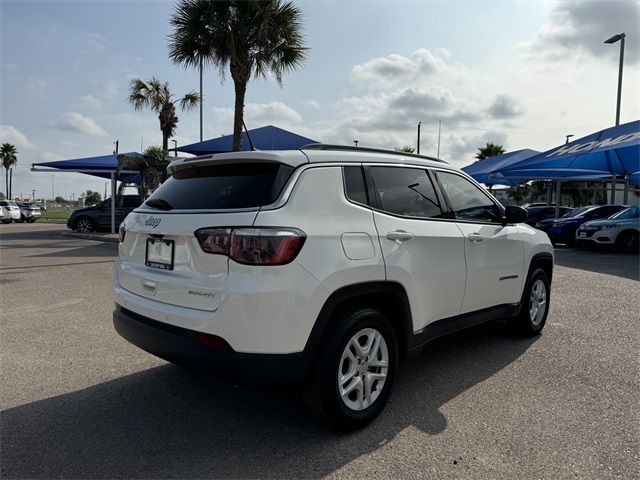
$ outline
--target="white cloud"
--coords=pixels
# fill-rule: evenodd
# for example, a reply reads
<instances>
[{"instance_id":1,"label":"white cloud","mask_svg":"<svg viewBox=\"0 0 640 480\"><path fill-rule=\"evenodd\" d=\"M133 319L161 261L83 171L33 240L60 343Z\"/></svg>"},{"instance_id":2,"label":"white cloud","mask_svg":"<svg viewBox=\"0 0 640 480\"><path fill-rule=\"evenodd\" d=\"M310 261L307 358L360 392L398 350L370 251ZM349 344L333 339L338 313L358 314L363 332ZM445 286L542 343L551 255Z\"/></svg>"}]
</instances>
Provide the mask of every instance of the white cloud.
<instances>
[{"instance_id":1,"label":"white cloud","mask_svg":"<svg viewBox=\"0 0 640 480\"><path fill-rule=\"evenodd\" d=\"M508 95L503 94L496 96L496 97L488 109L488 113L494 118L501 119L513 118L523 114L524 110L519 101L515 97Z\"/></svg>"},{"instance_id":2,"label":"white cloud","mask_svg":"<svg viewBox=\"0 0 640 480\"><path fill-rule=\"evenodd\" d=\"M26 89L27 93L33 96L37 96L45 94L49 90L51 86L48 80L44 78L35 76L32 76L27 78L24 84L24 88Z\"/></svg>"},{"instance_id":3,"label":"white cloud","mask_svg":"<svg viewBox=\"0 0 640 480\"><path fill-rule=\"evenodd\" d=\"M66 140L62 140L61 142L60 140L60 144L64 146L74 148L78 148L80 145L77 143L70 141Z\"/></svg>"},{"instance_id":4,"label":"white cloud","mask_svg":"<svg viewBox=\"0 0 640 480\"><path fill-rule=\"evenodd\" d=\"M562 0L557 2L550 14L549 18L542 26L532 40L521 45L527 59L541 61L559 62L578 55L588 55L618 62L619 46L605 45L603 41L618 33L625 32L628 37L625 48L625 62L637 63L639 59L639 49L638 34L640 30L640 7L636 0L588 0L576 1Z\"/></svg>"},{"instance_id":5,"label":"white cloud","mask_svg":"<svg viewBox=\"0 0 640 480\"><path fill-rule=\"evenodd\" d=\"M87 94L80 97L80 104L84 106L92 109L96 109L101 108L102 104L102 103L99 99L94 96L90 94Z\"/></svg>"},{"instance_id":6,"label":"white cloud","mask_svg":"<svg viewBox=\"0 0 640 480\"><path fill-rule=\"evenodd\" d=\"M320 104L317 101L313 100L306 100L308 101L304 101L302 104L304 107L312 109L316 109L320 108Z\"/></svg>"},{"instance_id":7,"label":"white cloud","mask_svg":"<svg viewBox=\"0 0 640 480\"><path fill-rule=\"evenodd\" d=\"M0 143L10 143L16 146L17 149L29 149L36 148L34 144L29 141L26 135L11 125L0 125Z\"/></svg>"},{"instance_id":8,"label":"white cloud","mask_svg":"<svg viewBox=\"0 0 640 480\"><path fill-rule=\"evenodd\" d=\"M5 72L10 73L16 72L20 69L18 64L14 63L3 63L2 68Z\"/></svg>"},{"instance_id":9,"label":"white cloud","mask_svg":"<svg viewBox=\"0 0 640 480\"><path fill-rule=\"evenodd\" d=\"M67 112L60 119L53 123L53 126L57 129L69 131L76 133L103 137L108 135L106 131L96 122L92 119L77 112Z\"/></svg>"},{"instance_id":10,"label":"white cloud","mask_svg":"<svg viewBox=\"0 0 640 480\"><path fill-rule=\"evenodd\" d=\"M103 51L107 50L107 45L106 47L107 40L102 34L95 32L91 32L86 35L86 41L88 45L96 49L96 50Z\"/></svg>"}]
</instances>

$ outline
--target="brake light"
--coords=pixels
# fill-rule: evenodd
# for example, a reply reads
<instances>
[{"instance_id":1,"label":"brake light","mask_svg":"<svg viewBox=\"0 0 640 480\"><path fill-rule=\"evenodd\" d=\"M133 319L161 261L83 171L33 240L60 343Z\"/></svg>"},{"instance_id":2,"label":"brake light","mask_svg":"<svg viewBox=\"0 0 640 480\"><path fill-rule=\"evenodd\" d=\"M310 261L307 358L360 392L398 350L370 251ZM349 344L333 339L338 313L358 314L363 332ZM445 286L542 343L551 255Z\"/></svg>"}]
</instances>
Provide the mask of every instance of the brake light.
<instances>
[{"instance_id":1,"label":"brake light","mask_svg":"<svg viewBox=\"0 0 640 480\"><path fill-rule=\"evenodd\" d=\"M121 243L123 242L125 238L126 232L124 225L125 224L121 224L119 228L119 242Z\"/></svg>"},{"instance_id":2,"label":"brake light","mask_svg":"<svg viewBox=\"0 0 640 480\"><path fill-rule=\"evenodd\" d=\"M298 229L288 228L256 227L254 228L207 228L196 231L195 235L199 242L201 247L206 253L226 255L238 263L252 265L283 265L293 261L301 249L307 236Z\"/></svg>"}]
</instances>

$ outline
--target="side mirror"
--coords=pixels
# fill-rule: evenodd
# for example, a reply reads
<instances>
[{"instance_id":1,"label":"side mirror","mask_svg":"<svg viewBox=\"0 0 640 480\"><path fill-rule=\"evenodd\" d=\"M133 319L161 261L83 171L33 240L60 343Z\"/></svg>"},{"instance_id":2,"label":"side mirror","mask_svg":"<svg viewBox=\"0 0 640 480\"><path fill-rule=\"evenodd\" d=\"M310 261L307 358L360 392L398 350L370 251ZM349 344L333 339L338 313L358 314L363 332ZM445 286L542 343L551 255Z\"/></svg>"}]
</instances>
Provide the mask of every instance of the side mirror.
<instances>
[{"instance_id":1,"label":"side mirror","mask_svg":"<svg viewBox=\"0 0 640 480\"><path fill-rule=\"evenodd\" d=\"M528 216L527 212L524 208L516 206L507 206L505 210L504 224L510 224L521 223L527 220Z\"/></svg>"}]
</instances>

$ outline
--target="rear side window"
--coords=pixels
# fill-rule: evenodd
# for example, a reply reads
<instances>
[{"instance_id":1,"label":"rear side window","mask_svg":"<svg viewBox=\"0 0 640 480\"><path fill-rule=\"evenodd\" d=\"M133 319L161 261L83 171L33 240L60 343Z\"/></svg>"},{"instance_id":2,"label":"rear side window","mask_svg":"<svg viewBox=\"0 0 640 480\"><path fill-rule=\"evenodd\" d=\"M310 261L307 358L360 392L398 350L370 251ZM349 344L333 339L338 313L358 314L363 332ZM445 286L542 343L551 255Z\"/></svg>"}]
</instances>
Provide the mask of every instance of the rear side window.
<instances>
[{"instance_id":1,"label":"rear side window","mask_svg":"<svg viewBox=\"0 0 640 480\"><path fill-rule=\"evenodd\" d=\"M214 165L182 169L163 183L146 201L144 206L149 207L148 203L157 204L167 204L173 209L230 209L259 207L270 204L276 200L293 170L290 166L274 163L238 163L230 165Z\"/></svg>"},{"instance_id":2,"label":"rear side window","mask_svg":"<svg viewBox=\"0 0 640 480\"><path fill-rule=\"evenodd\" d=\"M352 201L360 204L367 205L368 203L366 188L365 186L364 173L362 168L358 166L351 167L343 167L345 184L345 189L347 198Z\"/></svg>"},{"instance_id":3,"label":"rear side window","mask_svg":"<svg viewBox=\"0 0 640 480\"><path fill-rule=\"evenodd\" d=\"M382 210L393 214L410 217L431 218L442 218L442 211L433 185L425 170L414 168L392 167L371 167Z\"/></svg>"}]
</instances>

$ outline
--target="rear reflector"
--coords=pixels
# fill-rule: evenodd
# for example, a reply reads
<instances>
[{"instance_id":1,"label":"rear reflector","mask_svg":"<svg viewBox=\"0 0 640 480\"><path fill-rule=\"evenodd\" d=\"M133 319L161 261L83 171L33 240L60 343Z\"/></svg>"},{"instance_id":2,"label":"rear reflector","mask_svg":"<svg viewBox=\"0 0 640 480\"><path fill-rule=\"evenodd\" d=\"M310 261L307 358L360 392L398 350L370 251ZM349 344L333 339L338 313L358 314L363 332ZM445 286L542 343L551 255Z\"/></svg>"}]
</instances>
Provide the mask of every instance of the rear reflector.
<instances>
[{"instance_id":1,"label":"rear reflector","mask_svg":"<svg viewBox=\"0 0 640 480\"><path fill-rule=\"evenodd\" d=\"M234 351L227 341L220 337L215 335L209 334L202 332L198 332L197 335L198 340L202 345L219 350L228 352L232 352Z\"/></svg>"},{"instance_id":2,"label":"rear reflector","mask_svg":"<svg viewBox=\"0 0 640 480\"><path fill-rule=\"evenodd\" d=\"M254 228L208 228L197 230L195 234L203 250L207 253L226 255L238 263L252 265L283 265L293 261L301 249L307 236L298 229L288 228L256 227Z\"/></svg>"}]
</instances>

